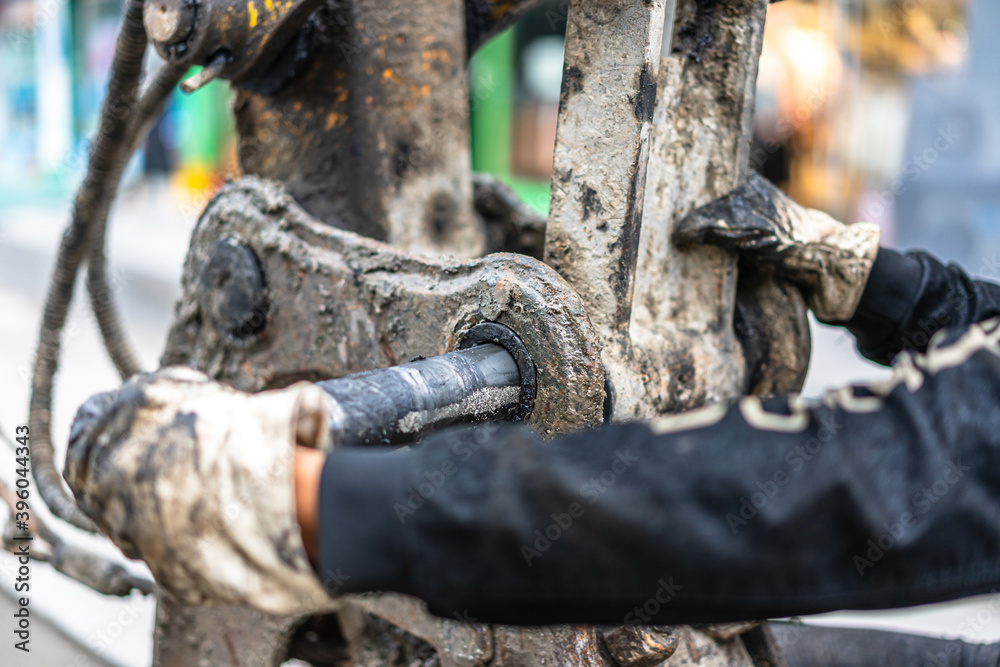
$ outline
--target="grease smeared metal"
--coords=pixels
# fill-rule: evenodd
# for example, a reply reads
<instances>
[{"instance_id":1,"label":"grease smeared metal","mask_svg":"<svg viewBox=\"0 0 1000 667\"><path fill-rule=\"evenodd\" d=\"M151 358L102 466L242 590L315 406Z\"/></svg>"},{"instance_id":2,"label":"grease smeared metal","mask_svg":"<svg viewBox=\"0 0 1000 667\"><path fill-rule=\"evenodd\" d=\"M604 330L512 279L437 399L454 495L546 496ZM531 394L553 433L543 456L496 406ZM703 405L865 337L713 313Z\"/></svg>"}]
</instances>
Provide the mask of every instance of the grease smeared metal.
<instances>
[{"instance_id":1,"label":"grease smeared metal","mask_svg":"<svg viewBox=\"0 0 1000 667\"><path fill-rule=\"evenodd\" d=\"M584 75L579 68L568 64L564 69L560 98L559 108L561 113L570 99L579 93L583 90Z\"/></svg>"},{"instance_id":2,"label":"grease smeared metal","mask_svg":"<svg viewBox=\"0 0 1000 667\"><path fill-rule=\"evenodd\" d=\"M318 11L310 55L296 76L268 95L241 88L235 106L242 172L280 180L305 209L327 224L430 255L478 256L486 249L486 232L475 215L470 198L468 108L470 92L466 66L465 5L461 0L398 3L387 9L383 0L326 1ZM485 85L480 96L495 92Z\"/></svg>"},{"instance_id":3,"label":"grease smeared metal","mask_svg":"<svg viewBox=\"0 0 1000 667\"><path fill-rule=\"evenodd\" d=\"M655 108L657 85L656 77L652 70L648 61L643 64L635 97L634 110L636 119L642 122L652 122Z\"/></svg>"},{"instance_id":4,"label":"grease smeared metal","mask_svg":"<svg viewBox=\"0 0 1000 667\"><path fill-rule=\"evenodd\" d=\"M600 216L604 211L600 198L596 190L588 185L584 185L581 197L582 211L583 219L587 220L592 216ZM607 222L601 221L605 228L607 228Z\"/></svg>"},{"instance_id":5,"label":"grease smeared metal","mask_svg":"<svg viewBox=\"0 0 1000 667\"><path fill-rule=\"evenodd\" d=\"M602 637L608 652L620 667L654 667L673 655L679 644L679 634L677 628L663 627L624 626L605 630Z\"/></svg>"}]
</instances>

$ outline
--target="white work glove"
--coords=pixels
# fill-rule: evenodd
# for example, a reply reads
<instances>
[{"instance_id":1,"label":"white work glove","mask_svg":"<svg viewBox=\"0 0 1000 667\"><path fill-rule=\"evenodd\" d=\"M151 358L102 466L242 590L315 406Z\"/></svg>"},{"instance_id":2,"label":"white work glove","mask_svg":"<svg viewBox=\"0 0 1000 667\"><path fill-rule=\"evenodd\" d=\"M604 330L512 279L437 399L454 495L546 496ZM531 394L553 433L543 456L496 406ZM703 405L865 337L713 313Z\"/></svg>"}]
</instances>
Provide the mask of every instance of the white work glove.
<instances>
[{"instance_id":1,"label":"white work glove","mask_svg":"<svg viewBox=\"0 0 1000 667\"><path fill-rule=\"evenodd\" d=\"M881 230L872 223L845 224L820 211L802 207L754 171L745 184L725 197L696 210L681 221L674 233L674 240L679 246L706 243L739 252L742 256L773 267L777 274L800 287L810 307L822 322L839 322L848 320L855 312L878 251Z\"/></svg>"},{"instance_id":2,"label":"white work glove","mask_svg":"<svg viewBox=\"0 0 1000 667\"><path fill-rule=\"evenodd\" d=\"M145 561L162 589L189 605L243 605L279 615L323 610L332 606L306 555L296 515L293 460L296 443L323 449L329 448L324 391L305 382L285 389L253 395L234 390L190 369L175 367L131 378L120 390L91 398L78 412L72 428L64 475L80 506L127 556Z\"/></svg>"}]
</instances>

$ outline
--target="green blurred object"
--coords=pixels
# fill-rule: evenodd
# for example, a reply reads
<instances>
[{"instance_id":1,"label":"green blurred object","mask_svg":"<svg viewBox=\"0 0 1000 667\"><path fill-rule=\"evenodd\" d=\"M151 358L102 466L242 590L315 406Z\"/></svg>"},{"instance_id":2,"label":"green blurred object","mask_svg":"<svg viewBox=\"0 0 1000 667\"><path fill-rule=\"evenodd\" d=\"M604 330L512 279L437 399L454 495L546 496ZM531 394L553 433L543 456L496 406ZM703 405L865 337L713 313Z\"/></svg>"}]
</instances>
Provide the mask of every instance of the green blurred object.
<instances>
[{"instance_id":1,"label":"green blurred object","mask_svg":"<svg viewBox=\"0 0 1000 667\"><path fill-rule=\"evenodd\" d=\"M493 174L510 185L522 200L537 211L547 215L549 210L550 182L514 178L511 163L515 85L515 67L516 25L498 35L480 49L470 60L469 92L472 170Z\"/></svg>"},{"instance_id":2,"label":"green blurred object","mask_svg":"<svg viewBox=\"0 0 1000 667\"><path fill-rule=\"evenodd\" d=\"M184 136L177 148L180 168L191 167L209 167L217 165L229 139L235 131L230 102L231 92L228 82L215 80L192 94L175 93L176 110L185 120ZM202 68L192 68L187 77L194 74Z\"/></svg>"}]
</instances>

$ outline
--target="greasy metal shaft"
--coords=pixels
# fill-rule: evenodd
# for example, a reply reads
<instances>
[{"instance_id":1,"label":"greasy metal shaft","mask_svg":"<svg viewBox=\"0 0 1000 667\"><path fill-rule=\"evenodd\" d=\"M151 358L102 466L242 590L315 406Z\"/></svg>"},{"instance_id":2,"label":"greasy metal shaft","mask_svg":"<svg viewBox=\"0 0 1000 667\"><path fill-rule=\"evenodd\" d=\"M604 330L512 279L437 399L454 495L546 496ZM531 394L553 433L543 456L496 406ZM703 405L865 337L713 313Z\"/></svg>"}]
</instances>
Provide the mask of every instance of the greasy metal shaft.
<instances>
[{"instance_id":1,"label":"greasy metal shaft","mask_svg":"<svg viewBox=\"0 0 1000 667\"><path fill-rule=\"evenodd\" d=\"M522 390L520 373L514 357L500 345L484 344L468 349L392 367L318 383L332 398L330 410L330 425L333 441L337 446L384 445L410 442L437 428L460 422L479 422L511 418L521 399Z\"/></svg>"}]
</instances>

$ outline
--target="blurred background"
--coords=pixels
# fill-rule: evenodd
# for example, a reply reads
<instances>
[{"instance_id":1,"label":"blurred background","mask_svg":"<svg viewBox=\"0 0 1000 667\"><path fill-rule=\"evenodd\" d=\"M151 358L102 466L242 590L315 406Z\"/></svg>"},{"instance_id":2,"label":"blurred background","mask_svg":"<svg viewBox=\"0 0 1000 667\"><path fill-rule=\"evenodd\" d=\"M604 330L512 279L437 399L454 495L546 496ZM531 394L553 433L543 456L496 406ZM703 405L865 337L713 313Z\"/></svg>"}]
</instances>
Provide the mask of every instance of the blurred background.
<instances>
[{"instance_id":1,"label":"blurred background","mask_svg":"<svg viewBox=\"0 0 1000 667\"><path fill-rule=\"evenodd\" d=\"M881 225L888 246L925 247L983 277L998 279L1000 257L1000 4L994 0L786 0L770 7L760 68L752 165L803 203L850 221L867 220ZM0 0L0 425L7 433L26 421L31 363L45 291L72 193L82 176L111 61L120 11L118 0ZM237 169L228 87L218 81L189 96L177 94L130 167L110 224L111 282L144 367L154 368L171 320L190 231L206 200ZM562 68L565 3L553 0L492 41L474 57L469 79L473 168L502 176L533 207L546 211ZM35 652L29 664L0 645L0 664L67 665L148 665L152 646L153 603L140 597L108 600L36 563L32 573ZM77 298L65 336L63 365L57 380L54 419L56 442L63 442L76 407L93 393L119 385L83 298ZM1000 641L1000 596L895 612L826 615L808 622L885 628L978 641ZM847 334L814 324L814 355L805 393L814 396L833 386L881 377L886 371L859 358ZM0 554L0 617L7 617L16 563L11 555ZM0 476L9 480L14 465L0 465Z\"/></svg>"}]
</instances>

